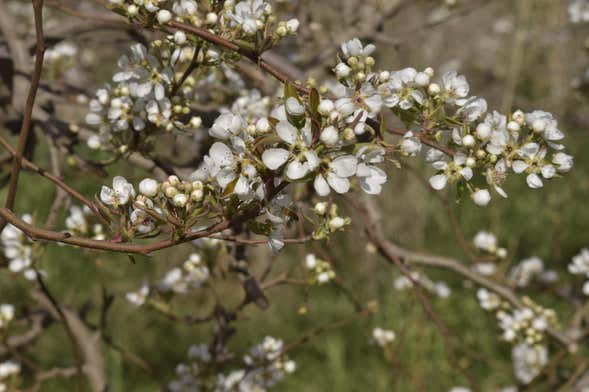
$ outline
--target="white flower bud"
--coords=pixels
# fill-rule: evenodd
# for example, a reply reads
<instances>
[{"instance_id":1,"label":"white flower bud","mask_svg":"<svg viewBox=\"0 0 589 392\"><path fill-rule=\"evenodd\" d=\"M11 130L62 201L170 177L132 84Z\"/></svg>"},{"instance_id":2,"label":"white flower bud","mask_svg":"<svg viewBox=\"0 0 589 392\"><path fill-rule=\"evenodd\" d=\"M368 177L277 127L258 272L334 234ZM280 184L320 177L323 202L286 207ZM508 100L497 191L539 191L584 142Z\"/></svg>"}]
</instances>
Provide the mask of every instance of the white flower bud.
<instances>
[{"instance_id":1,"label":"white flower bud","mask_svg":"<svg viewBox=\"0 0 589 392\"><path fill-rule=\"evenodd\" d=\"M462 138L462 142L464 146L469 147L471 147L475 145L476 141L474 137L472 135L468 134Z\"/></svg>"},{"instance_id":2,"label":"white flower bud","mask_svg":"<svg viewBox=\"0 0 589 392\"><path fill-rule=\"evenodd\" d=\"M176 195L178 194L178 190L174 187L173 186L169 186L167 187L163 187L164 191L164 193L168 198L172 198Z\"/></svg>"},{"instance_id":3,"label":"white flower bud","mask_svg":"<svg viewBox=\"0 0 589 392\"><path fill-rule=\"evenodd\" d=\"M428 93L431 95L436 95L440 93L441 91L441 87L436 83L431 83L428 87Z\"/></svg>"},{"instance_id":4,"label":"white flower bud","mask_svg":"<svg viewBox=\"0 0 589 392\"><path fill-rule=\"evenodd\" d=\"M156 195L158 191L158 183L155 179L146 178L141 181L139 185L139 189L140 193L148 197L152 197Z\"/></svg>"},{"instance_id":5,"label":"white flower bud","mask_svg":"<svg viewBox=\"0 0 589 392\"><path fill-rule=\"evenodd\" d=\"M127 7L127 13L129 16L133 16L137 15L138 11L139 11L138 7L134 4L132 4Z\"/></svg>"},{"instance_id":6,"label":"white flower bud","mask_svg":"<svg viewBox=\"0 0 589 392\"><path fill-rule=\"evenodd\" d=\"M167 180L170 184L170 185L175 187L179 185L180 183L180 182L179 178L175 175L170 175Z\"/></svg>"},{"instance_id":7,"label":"white flower bud","mask_svg":"<svg viewBox=\"0 0 589 392\"><path fill-rule=\"evenodd\" d=\"M476 161L475 158L471 157L468 157L466 161L466 166L472 168L476 165Z\"/></svg>"},{"instance_id":8,"label":"white flower bud","mask_svg":"<svg viewBox=\"0 0 589 392\"><path fill-rule=\"evenodd\" d=\"M429 76L430 78L434 76L434 69L431 67L427 67L423 72Z\"/></svg>"},{"instance_id":9,"label":"white flower bud","mask_svg":"<svg viewBox=\"0 0 589 392\"><path fill-rule=\"evenodd\" d=\"M216 13L212 12L206 14L206 24L212 25L216 24L218 20L218 16Z\"/></svg>"},{"instance_id":10,"label":"white flower bud","mask_svg":"<svg viewBox=\"0 0 589 392\"><path fill-rule=\"evenodd\" d=\"M301 104L297 98L293 97L289 97L286 101L285 106L287 113L291 115L292 116L300 116L304 115L305 111L305 107Z\"/></svg>"},{"instance_id":11,"label":"white flower bud","mask_svg":"<svg viewBox=\"0 0 589 392\"><path fill-rule=\"evenodd\" d=\"M480 189L470 195L473 200L476 205L480 206L484 206L488 205L491 199L491 195L487 189Z\"/></svg>"},{"instance_id":12,"label":"white flower bud","mask_svg":"<svg viewBox=\"0 0 589 392\"><path fill-rule=\"evenodd\" d=\"M271 125L269 121L266 117L263 117L258 120L255 125L256 130L260 133L265 133L269 131L270 131Z\"/></svg>"},{"instance_id":13,"label":"white flower bud","mask_svg":"<svg viewBox=\"0 0 589 392\"><path fill-rule=\"evenodd\" d=\"M336 77L339 79L347 78L350 75L351 69L350 67L343 63L339 63L335 68Z\"/></svg>"},{"instance_id":14,"label":"white flower bud","mask_svg":"<svg viewBox=\"0 0 589 392\"><path fill-rule=\"evenodd\" d=\"M321 115L325 116L329 115L334 109L335 107L334 102L328 99L324 99L326 100L321 100L321 101L318 107L318 111Z\"/></svg>"},{"instance_id":15,"label":"white flower bud","mask_svg":"<svg viewBox=\"0 0 589 392\"><path fill-rule=\"evenodd\" d=\"M485 123L481 123L477 125L476 130L476 134L479 139L484 141L488 139L491 135L491 129L489 125Z\"/></svg>"},{"instance_id":16,"label":"white flower bud","mask_svg":"<svg viewBox=\"0 0 589 392\"><path fill-rule=\"evenodd\" d=\"M193 116L190 120L190 125L194 128L200 128L202 125L202 118L199 116Z\"/></svg>"},{"instance_id":17,"label":"white flower bud","mask_svg":"<svg viewBox=\"0 0 589 392\"><path fill-rule=\"evenodd\" d=\"M332 231L333 231L337 230L341 228L345 225L345 221L343 218L339 217L333 217L329 222L329 226Z\"/></svg>"},{"instance_id":18,"label":"white flower bud","mask_svg":"<svg viewBox=\"0 0 589 392\"><path fill-rule=\"evenodd\" d=\"M314 212L318 215L323 215L326 213L327 209L327 203L325 202L320 202L316 203L313 209Z\"/></svg>"},{"instance_id":19,"label":"white flower bud","mask_svg":"<svg viewBox=\"0 0 589 392\"><path fill-rule=\"evenodd\" d=\"M420 86L424 87L430 84L430 76L423 72L419 72L415 77L415 83Z\"/></svg>"},{"instance_id":20,"label":"white flower bud","mask_svg":"<svg viewBox=\"0 0 589 392\"><path fill-rule=\"evenodd\" d=\"M286 22L286 27L289 33L292 34L296 33L298 29L300 24L298 20L295 18L291 19Z\"/></svg>"},{"instance_id":21,"label":"white flower bud","mask_svg":"<svg viewBox=\"0 0 589 392\"><path fill-rule=\"evenodd\" d=\"M496 253L498 257L503 258L505 258L507 255L507 250L504 248L498 248Z\"/></svg>"},{"instance_id":22,"label":"white flower bud","mask_svg":"<svg viewBox=\"0 0 589 392\"><path fill-rule=\"evenodd\" d=\"M174 34L174 42L179 45L183 45L186 41L186 36L184 32L182 31L176 31Z\"/></svg>"},{"instance_id":23,"label":"white flower bud","mask_svg":"<svg viewBox=\"0 0 589 392\"><path fill-rule=\"evenodd\" d=\"M520 125L515 121L510 121L507 125L507 129L512 132L516 132L520 130Z\"/></svg>"},{"instance_id":24,"label":"white flower bud","mask_svg":"<svg viewBox=\"0 0 589 392\"><path fill-rule=\"evenodd\" d=\"M389 80L390 78L390 72L388 71L381 71L379 74L379 79L381 82L385 82Z\"/></svg>"},{"instance_id":25,"label":"white flower bud","mask_svg":"<svg viewBox=\"0 0 589 392\"><path fill-rule=\"evenodd\" d=\"M536 132L540 133L544 131L546 128L546 123L544 120L538 119L532 122L532 129Z\"/></svg>"},{"instance_id":26,"label":"white flower bud","mask_svg":"<svg viewBox=\"0 0 589 392\"><path fill-rule=\"evenodd\" d=\"M329 126L322 131L320 135L320 139L324 144L328 146L332 146L336 144L339 140L339 137L337 129L333 126Z\"/></svg>"},{"instance_id":27,"label":"white flower bud","mask_svg":"<svg viewBox=\"0 0 589 392\"><path fill-rule=\"evenodd\" d=\"M180 207L181 208L185 206L188 200L188 198L185 194L181 193L177 193L173 198L173 203L176 207Z\"/></svg>"},{"instance_id":28,"label":"white flower bud","mask_svg":"<svg viewBox=\"0 0 589 392\"><path fill-rule=\"evenodd\" d=\"M513 120L517 122L520 126L523 125L523 124L525 120L525 114L520 110L516 110L513 114L512 116Z\"/></svg>"},{"instance_id":29,"label":"white flower bud","mask_svg":"<svg viewBox=\"0 0 589 392\"><path fill-rule=\"evenodd\" d=\"M197 202L202 200L204 193L202 189L197 189L193 190L190 196L192 200Z\"/></svg>"},{"instance_id":30,"label":"white flower bud","mask_svg":"<svg viewBox=\"0 0 589 392\"><path fill-rule=\"evenodd\" d=\"M99 137L95 135L93 135L89 137L87 141L87 144L89 148L95 150L100 148L101 146L101 142Z\"/></svg>"},{"instance_id":31,"label":"white flower bud","mask_svg":"<svg viewBox=\"0 0 589 392\"><path fill-rule=\"evenodd\" d=\"M159 10L157 14L157 19L160 24L164 24L168 22L172 19L172 15L169 11L165 10Z\"/></svg>"}]
</instances>

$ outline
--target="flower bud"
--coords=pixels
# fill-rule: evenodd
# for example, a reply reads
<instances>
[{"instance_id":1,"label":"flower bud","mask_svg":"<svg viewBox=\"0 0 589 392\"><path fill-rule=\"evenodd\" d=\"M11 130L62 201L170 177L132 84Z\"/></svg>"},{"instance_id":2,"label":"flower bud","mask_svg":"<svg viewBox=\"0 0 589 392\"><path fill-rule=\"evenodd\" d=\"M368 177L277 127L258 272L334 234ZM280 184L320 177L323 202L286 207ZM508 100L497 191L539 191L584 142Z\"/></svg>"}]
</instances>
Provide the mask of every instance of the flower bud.
<instances>
[{"instance_id":1,"label":"flower bud","mask_svg":"<svg viewBox=\"0 0 589 392\"><path fill-rule=\"evenodd\" d=\"M173 202L174 206L179 207L181 208L185 206L188 201L188 197L184 194L183 193L179 193L174 196L173 197Z\"/></svg>"},{"instance_id":2,"label":"flower bud","mask_svg":"<svg viewBox=\"0 0 589 392\"><path fill-rule=\"evenodd\" d=\"M477 125L476 130L476 135L479 139L484 141L490 138L491 134L491 129L489 125L485 123L481 123Z\"/></svg>"},{"instance_id":3,"label":"flower bud","mask_svg":"<svg viewBox=\"0 0 589 392\"><path fill-rule=\"evenodd\" d=\"M286 27L289 33L291 34L295 34L297 31L299 27L300 23L297 18L295 18L288 20L286 23Z\"/></svg>"},{"instance_id":4,"label":"flower bud","mask_svg":"<svg viewBox=\"0 0 589 392\"><path fill-rule=\"evenodd\" d=\"M339 217L333 217L329 222L329 228L333 231L335 231L341 228L345 225L345 221L343 218Z\"/></svg>"},{"instance_id":5,"label":"flower bud","mask_svg":"<svg viewBox=\"0 0 589 392\"><path fill-rule=\"evenodd\" d=\"M468 157L466 161L466 166L471 168L475 166L476 164L476 160L472 157Z\"/></svg>"},{"instance_id":6,"label":"flower bud","mask_svg":"<svg viewBox=\"0 0 589 392\"><path fill-rule=\"evenodd\" d=\"M190 196L191 200L197 202L202 200L204 195L204 193L202 189L196 189L192 191Z\"/></svg>"},{"instance_id":7,"label":"flower bud","mask_svg":"<svg viewBox=\"0 0 589 392\"><path fill-rule=\"evenodd\" d=\"M350 75L351 69L350 67L343 63L340 63L336 65L335 70L334 69L337 78L340 79L346 78Z\"/></svg>"},{"instance_id":8,"label":"flower bud","mask_svg":"<svg viewBox=\"0 0 589 392\"><path fill-rule=\"evenodd\" d=\"M266 117L263 117L258 120L255 125L256 130L260 133L266 133L270 131L271 125L269 121Z\"/></svg>"},{"instance_id":9,"label":"flower bud","mask_svg":"<svg viewBox=\"0 0 589 392\"><path fill-rule=\"evenodd\" d=\"M313 209L314 212L318 215L323 215L326 213L327 207L327 203L325 202L320 202L316 203Z\"/></svg>"},{"instance_id":10,"label":"flower bud","mask_svg":"<svg viewBox=\"0 0 589 392\"><path fill-rule=\"evenodd\" d=\"M507 125L507 129L512 132L518 132L520 129L520 125L515 121L510 121Z\"/></svg>"},{"instance_id":11,"label":"flower bud","mask_svg":"<svg viewBox=\"0 0 589 392\"><path fill-rule=\"evenodd\" d=\"M441 91L441 87L436 83L431 83L428 87L428 93L431 95L436 95L440 93Z\"/></svg>"},{"instance_id":12,"label":"flower bud","mask_svg":"<svg viewBox=\"0 0 589 392\"><path fill-rule=\"evenodd\" d=\"M218 17L216 13L212 12L206 14L206 23L210 25L213 25L217 23L218 19Z\"/></svg>"},{"instance_id":13,"label":"flower bud","mask_svg":"<svg viewBox=\"0 0 589 392\"><path fill-rule=\"evenodd\" d=\"M190 125L194 128L200 128L202 125L202 118L199 116L193 116L190 120Z\"/></svg>"},{"instance_id":14,"label":"flower bud","mask_svg":"<svg viewBox=\"0 0 589 392\"><path fill-rule=\"evenodd\" d=\"M170 184L170 185L175 187L176 186L180 184L180 182L179 178L175 175L170 175L167 180Z\"/></svg>"},{"instance_id":15,"label":"flower bud","mask_svg":"<svg viewBox=\"0 0 589 392\"><path fill-rule=\"evenodd\" d=\"M182 31L176 31L174 34L174 42L178 45L183 45L186 41L186 36L184 32Z\"/></svg>"},{"instance_id":16,"label":"flower bud","mask_svg":"<svg viewBox=\"0 0 589 392\"><path fill-rule=\"evenodd\" d=\"M139 189L140 193L148 197L152 197L156 195L158 191L158 183L155 179L146 178L141 181L139 185Z\"/></svg>"},{"instance_id":17,"label":"flower bud","mask_svg":"<svg viewBox=\"0 0 589 392\"><path fill-rule=\"evenodd\" d=\"M475 145L476 141L474 137L472 135L468 134L462 138L462 142L465 147L471 147Z\"/></svg>"},{"instance_id":18,"label":"flower bud","mask_svg":"<svg viewBox=\"0 0 589 392\"><path fill-rule=\"evenodd\" d=\"M424 87L429 85L430 81L430 76L424 72L419 72L415 77L415 83L420 86Z\"/></svg>"},{"instance_id":19,"label":"flower bud","mask_svg":"<svg viewBox=\"0 0 589 392\"><path fill-rule=\"evenodd\" d=\"M525 120L525 114L520 110L516 110L513 114L512 116L513 120L517 122L520 126L523 125L523 124Z\"/></svg>"},{"instance_id":20,"label":"flower bud","mask_svg":"<svg viewBox=\"0 0 589 392\"><path fill-rule=\"evenodd\" d=\"M534 132L540 133L546 130L546 123L544 120L538 119L532 122L532 130L533 128Z\"/></svg>"},{"instance_id":21,"label":"flower bud","mask_svg":"<svg viewBox=\"0 0 589 392\"><path fill-rule=\"evenodd\" d=\"M132 4L127 7L127 14L132 17L133 16L137 15L139 8L134 4Z\"/></svg>"},{"instance_id":22,"label":"flower bud","mask_svg":"<svg viewBox=\"0 0 589 392\"><path fill-rule=\"evenodd\" d=\"M434 69L431 67L427 67L423 72L429 76L430 78L434 76Z\"/></svg>"},{"instance_id":23,"label":"flower bud","mask_svg":"<svg viewBox=\"0 0 589 392\"><path fill-rule=\"evenodd\" d=\"M297 98L293 97L289 97L286 101L285 106L287 113L292 116L300 116L304 115L305 111L305 107L301 104Z\"/></svg>"},{"instance_id":24,"label":"flower bud","mask_svg":"<svg viewBox=\"0 0 589 392\"><path fill-rule=\"evenodd\" d=\"M329 115L334 109L335 107L334 102L328 99L324 99L326 100L321 100L320 104L318 106L318 111L321 115L325 116Z\"/></svg>"},{"instance_id":25,"label":"flower bud","mask_svg":"<svg viewBox=\"0 0 589 392\"><path fill-rule=\"evenodd\" d=\"M178 190L174 187L173 186L169 186L164 188L164 193L168 198L172 198L176 195L178 194Z\"/></svg>"},{"instance_id":26,"label":"flower bud","mask_svg":"<svg viewBox=\"0 0 589 392\"><path fill-rule=\"evenodd\" d=\"M471 197L475 203L479 206L484 206L488 205L491 199L491 196L488 190L484 189L480 189L471 194Z\"/></svg>"},{"instance_id":27,"label":"flower bud","mask_svg":"<svg viewBox=\"0 0 589 392\"><path fill-rule=\"evenodd\" d=\"M164 24L168 22L172 19L172 15L169 11L165 10L159 10L157 14L157 19L160 24Z\"/></svg>"},{"instance_id":28,"label":"flower bud","mask_svg":"<svg viewBox=\"0 0 589 392\"><path fill-rule=\"evenodd\" d=\"M320 139L324 144L328 146L332 146L336 144L338 142L339 138L338 132L336 128L333 126L329 126L322 131L320 135Z\"/></svg>"}]
</instances>

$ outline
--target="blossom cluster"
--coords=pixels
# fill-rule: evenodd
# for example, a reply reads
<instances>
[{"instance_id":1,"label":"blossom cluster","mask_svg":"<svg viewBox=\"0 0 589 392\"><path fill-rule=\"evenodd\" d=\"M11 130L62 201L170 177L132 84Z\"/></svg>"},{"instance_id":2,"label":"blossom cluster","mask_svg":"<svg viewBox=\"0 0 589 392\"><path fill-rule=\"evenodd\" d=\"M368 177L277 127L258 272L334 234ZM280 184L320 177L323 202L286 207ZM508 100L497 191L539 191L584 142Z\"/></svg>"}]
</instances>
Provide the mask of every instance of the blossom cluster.
<instances>
[{"instance_id":1,"label":"blossom cluster","mask_svg":"<svg viewBox=\"0 0 589 392\"><path fill-rule=\"evenodd\" d=\"M163 296L168 296L171 294L185 294L191 290L199 288L207 282L210 276L210 272L201 255L197 253L192 253L183 263L181 267L176 267L168 271L161 280L155 283L152 289L149 284L143 284L139 290L135 292L129 292L126 296L127 300L136 306L142 306L148 303L159 309L158 306L158 298L151 298L156 294Z\"/></svg>"},{"instance_id":2,"label":"blossom cluster","mask_svg":"<svg viewBox=\"0 0 589 392\"><path fill-rule=\"evenodd\" d=\"M499 325L503 331L502 339L513 344L512 353L512 360L516 378L524 384L529 384L541 371L548 361L548 351L545 341L546 330L550 327L557 327L556 313L551 309L544 309L525 296L523 300L525 307L518 309L513 309L509 303L503 300L496 294L484 288L480 288L476 293L481 306L485 310L495 312Z\"/></svg>"},{"instance_id":3,"label":"blossom cluster","mask_svg":"<svg viewBox=\"0 0 589 392\"><path fill-rule=\"evenodd\" d=\"M68 215L65 220L65 224L68 232L72 234L99 240L103 240L106 238L104 225L97 220L96 216L88 206L81 207L76 205L71 207L70 207Z\"/></svg>"},{"instance_id":4,"label":"blossom cluster","mask_svg":"<svg viewBox=\"0 0 589 392\"><path fill-rule=\"evenodd\" d=\"M313 254L307 254L305 258L305 268L312 273L311 282L314 284L322 285L334 279L336 275L332 268L331 264L329 262L319 259Z\"/></svg>"},{"instance_id":5,"label":"blossom cluster","mask_svg":"<svg viewBox=\"0 0 589 392\"><path fill-rule=\"evenodd\" d=\"M212 61L209 53L196 52L196 48L186 45L186 36L181 31L162 40L153 41L148 48L141 44L134 44L128 54L121 56L118 62L119 71L113 75L114 85L107 84L96 92L95 98L90 101L86 122L92 126L97 127L98 133L88 140L89 147L96 149L106 145L116 147L123 153L130 149L134 150L146 148L147 136L160 133L173 132L190 132L200 127L201 121L198 116L191 116L190 102L193 96L195 80L189 76L182 80L183 71L189 66L190 61L194 58L205 65Z\"/></svg>"},{"instance_id":6,"label":"blossom cluster","mask_svg":"<svg viewBox=\"0 0 589 392\"><path fill-rule=\"evenodd\" d=\"M440 281L435 282L431 280L428 276L422 273L414 271L415 272L411 272L411 279L404 275L398 277L394 280L393 284L395 289L401 291L408 290L412 288L414 284L412 280L416 282L422 287L434 295L440 298L448 298L451 294L451 290L449 286L444 282Z\"/></svg>"},{"instance_id":7,"label":"blossom cluster","mask_svg":"<svg viewBox=\"0 0 589 392\"><path fill-rule=\"evenodd\" d=\"M0 234L0 238L3 251L5 257L8 261L8 268L11 272L21 274L28 280L34 280L36 277L36 272L33 266L34 262L34 249L32 241L19 229L11 224L7 224ZM32 215L26 214L21 217L23 221L30 224L32 223Z\"/></svg>"},{"instance_id":8,"label":"blossom cluster","mask_svg":"<svg viewBox=\"0 0 589 392\"><path fill-rule=\"evenodd\" d=\"M202 344L191 346L188 352L188 356L191 360L191 364L179 364L176 368L176 378L168 384L168 388L174 392L180 392L205 389L218 392L241 391L246 392L265 391L273 387L283 379L286 374L293 373L296 369L296 364L283 353L284 345L282 341L267 335L260 344L251 348L248 354L243 357L243 367L226 373L219 369L219 364L215 362L216 357L211 352L208 346Z\"/></svg>"},{"instance_id":9,"label":"blossom cluster","mask_svg":"<svg viewBox=\"0 0 589 392\"><path fill-rule=\"evenodd\" d=\"M230 0L222 2L198 2L194 0L177 0L172 2L160 0L135 1L131 0L109 0L113 9L127 16L132 20L144 23L165 25L172 20L188 23L198 27L205 27L220 35L233 39L241 39L256 43L257 35L261 35L260 39L275 41L287 35L296 33L300 24L297 19L277 22L271 3L263 0L244 0L240 1Z\"/></svg>"}]
</instances>

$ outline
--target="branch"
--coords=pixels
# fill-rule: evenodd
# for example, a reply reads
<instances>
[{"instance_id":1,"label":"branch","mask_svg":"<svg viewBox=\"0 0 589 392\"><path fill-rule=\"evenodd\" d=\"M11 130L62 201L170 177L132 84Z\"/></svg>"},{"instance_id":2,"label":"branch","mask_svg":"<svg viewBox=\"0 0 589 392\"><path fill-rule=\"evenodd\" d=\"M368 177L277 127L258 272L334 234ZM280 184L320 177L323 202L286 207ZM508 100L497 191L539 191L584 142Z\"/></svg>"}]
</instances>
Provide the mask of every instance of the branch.
<instances>
[{"instance_id":1,"label":"branch","mask_svg":"<svg viewBox=\"0 0 589 392\"><path fill-rule=\"evenodd\" d=\"M23 156L26 146L31 126L31 122L36 95L41 77L45 48L45 44L43 34L43 23L42 18L43 0L33 0L34 13L36 36L35 64L25 108L18 144L14 158L6 201L5 205L7 209L12 209L15 199L18 182L19 174L22 164ZM0 231L6 225L6 220L0 220Z\"/></svg>"}]
</instances>

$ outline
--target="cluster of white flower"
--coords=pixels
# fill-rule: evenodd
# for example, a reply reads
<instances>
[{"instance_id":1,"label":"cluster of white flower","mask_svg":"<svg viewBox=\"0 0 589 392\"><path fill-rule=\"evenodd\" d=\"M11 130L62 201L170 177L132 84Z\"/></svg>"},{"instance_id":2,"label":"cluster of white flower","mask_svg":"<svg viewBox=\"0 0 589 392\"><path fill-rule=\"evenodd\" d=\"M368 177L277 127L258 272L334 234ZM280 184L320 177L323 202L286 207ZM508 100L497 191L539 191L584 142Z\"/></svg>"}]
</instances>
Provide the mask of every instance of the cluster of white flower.
<instances>
[{"instance_id":1,"label":"cluster of white flower","mask_svg":"<svg viewBox=\"0 0 589 392\"><path fill-rule=\"evenodd\" d=\"M98 240L103 240L106 238L103 224L96 222L96 217L89 207L85 206L81 207L77 206L72 206L69 210L69 214L66 218L65 223L68 232L76 235L88 237Z\"/></svg>"},{"instance_id":2,"label":"cluster of white flower","mask_svg":"<svg viewBox=\"0 0 589 392\"><path fill-rule=\"evenodd\" d=\"M200 2L193 0L176 0L171 2L162 0L147 0L143 1L131 0L109 0L112 9L142 24L157 24L164 25L173 20L189 23L199 27L206 27L217 34L258 44L257 33L262 35L262 41L267 40L273 45L282 37L296 34L300 22L296 19L277 22L271 3L264 0L244 0L240 1L230 0L224 1L221 9L213 2Z\"/></svg>"},{"instance_id":3,"label":"cluster of white flower","mask_svg":"<svg viewBox=\"0 0 589 392\"><path fill-rule=\"evenodd\" d=\"M419 285L438 297L441 298L448 298L451 294L451 290L449 286L444 282L440 281L436 282L432 281L429 277L422 273L416 272L412 272L411 275L412 279L416 281ZM406 276L403 275L396 278L393 284L395 289L401 291L408 290L413 287L413 282Z\"/></svg>"},{"instance_id":4,"label":"cluster of white flower","mask_svg":"<svg viewBox=\"0 0 589 392\"><path fill-rule=\"evenodd\" d=\"M0 363L0 392L7 392L19 390L18 388L19 382L19 377L21 369L20 365L18 363L11 361L7 361Z\"/></svg>"},{"instance_id":5,"label":"cluster of white flower","mask_svg":"<svg viewBox=\"0 0 589 392\"><path fill-rule=\"evenodd\" d=\"M157 232L158 225L165 224L179 225L185 228L192 227L196 222L200 211L198 207L202 205L206 190L202 182L198 181L181 181L177 176L173 175L161 183L153 179L147 178L139 182L139 194L136 193L134 186L121 176L114 177L112 188L103 185L100 193L101 213L111 220L113 215L117 215L121 217L119 229L123 238L152 235Z\"/></svg>"},{"instance_id":6,"label":"cluster of white flower","mask_svg":"<svg viewBox=\"0 0 589 392\"><path fill-rule=\"evenodd\" d=\"M78 54L78 48L76 44L70 41L62 41L51 47L46 50L43 58L45 75L43 75L50 79L55 79L60 77L75 64L75 61Z\"/></svg>"},{"instance_id":7,"label":"cluster of white flower","mask_svg":"<svg viewBox=\"0 0 589 392\"><path fill-rule=\"evenodd\" d=\"M251 392L257 392L266 391L274 386L283 379L285 375L294 372L296 368L296 364L282 353L284 345L282 341L269 336L266 336L261 344L253 347L243 359L243 369L234 370L227 374L223 373L219 366L214 360L208 346L203 344L191 346L189 350L188 355L191 360L191 364L181 364L176 367L176 378L168 384L168 388L174 392L184 392L198 390L208 385L216 392L228 392L232 391Z\"/></svg>"},{"instance_id":8,"label":"cluster of white flower","mask_svg":"<svg viewBox=\"0 0 589 392\"><path fill-rule=\"evenodd\" d=\"M524 287L530 284L533 279L538 277L542 277L545 272L544 265L543 261L539 258L534 256L523 260L511 269L509 277L509 281L513 284L519 287Z\"/></svg>"},{"instance_id":9,"label":"cluster of white flower","mask_svg":"<svg viewBox=\"0 0 589 392\"><path fill-rule=\"evenodd\" d=\"M512 357L516 378L524 384L528 384L536 377L547 362L547 348L544 344L546 331L549 327L557 327L556 313L551 309L542 308L527 297L523 297L524 308L514 310L509 303L503 300L496 294L484 288L480 288L476 293L482 309L495 312L500 327L503 331L502 339L513 344Z\"/></svg>"},{"instance_id":10,"label":"cluster of white flower","mask_svg":"<svg viewBox=\"0 0 589 392\"><path fill-rule=\"evenodd\" d=\"M127 293L126 297L128 301L137 306L141 306L145 305L151 294L157 293L162 294L170 293L179 294L185 294L190 290L199 288L209 280L210 272L208 268L199 253L192 253L182 265L182 267L176 267L167 272L162 279L155 284L156 291L153 291L148 284L143 284L138 291ZM151 303L156 304L155 300Z\"/></svg>"},{"instance_id":11,"label":"cluster of white flower","mask_svg":"<svg viewBox=\"0 0 589 392\"><path fill-rule=\"evenodd\" d=\"M14 318L15 313L14 306L10 304L1 304L0 307L0 330L5 329L7 328Z\"/></svg>"},{"instance_id":12,"label":"cluster of white flower","mask_svg":"<svg viewBox=\"0 0 589 392\"><path fill-rule=\"evenodd\" d=\"M492 233L485 231L478 231L473 240L474 246L486 255L501 259L505 258L507 255L507 250L502 247L498 247L496 236ZM475 271L483 275L494 275L496 271L496 267L495 260L482 260L476 262L473 267Z\"/></svg>"},{"instance_id":13,"label":"cluster of white flower","mask_svg":"<svg viewBox=\"0 0 589 392\"><path fill-rule=\"evenodd\" d=\"M306 269L310 271L313 275L311 278L311 282L315 284L321 285L327 283L335 278L336 275L332 268L331 264L329 262L319 259L313 254L307 254L304 262Z\"/></svg>"},{"instance_id":14,"label":"cluster of white flower","mask_svg":"<svg viewBox=\"0 0 589 392\"><path fill-rule=\"evenodd\" d=\"M183 263L182 268L175 268L169 271L157 284L158 289L163 292L171 291L180 294L185 293L190 289L195 289L200 287L208 280L210 273L208 268L205 264L200 255L196 253L192 253L187 260Z\"/></svg>"},{"instance_id":15,"label":"cluster of white flower","mask_svg":"<svg viewBox=\"0 0 589 392\"><path fill-rule=\"evenodd\" d=\"M569 18L572 23L584 23L589 22L589 0L571 0L568 10Z\"/></svg>"},{"instance_id":16,"label":"cluster of white flower","mask_svg":"<svg viewBox=\"0 0 589 392\"><path fill-rule=\"evenodd\" d=\"M388 107L411 128L400 141L399 150L407 155L415 155L421 151L420 136L434 142L444 142L455 150L451 159L439 149L428 149L426 156L438 173L430 178L430 185L437 190L442 190L449 183L465 183L476 205L487 205L492 196L487 189L480 189L471 184L477 171L501 196L507 196L501 187L509 171L527 174L527 183L532 188L540 188L543 184L541 177L548 179L569 171L573 163L573 158L561 151L565 147L556 143L564 137L551 113L536 111L527 114L518 110L508 116L496 112L488 113L485 99L467 96L470 89L465 77L452 71L444 74L439 82L433 82L434 72L430 67L420 72L412 68L391 72L387 71L371 72L375 61L370 55L375 49L373 45L363 46L359 40L355 39L342 45L344 60L335 67L336 77L348 88L341 90L345 96L336 101L336 107L345 109L349 121L355 124L354 131L357 135L366 132L366 120L379 114L384 107ZM555 152L547 158L548 150ZM349 132L349 137L353 137L353 132Z\"/></svg>"},{"instance_id":17,"label":"cluster of white flower","mask_svg":"<svg viewBox=\"0 0 589 392\"><path fill-rule=\"evenodd\" d=\"M375 327L372 332L372 341L378 346L382 348L389 346L395 340L396 336L395 332L392 330L383 329L379 327Z\"/></svg>"},{"instance_id":18,"label":"cluster of white flower","mask_svg":"<svg viewBox=\"0 0 589 392\"><path fill-rule=\"evenodd\" d=\"M521 343L513 347L512 352L512 358L515 376L522 383L526 385L530 383L535 377L539 375L544 366L548 363L548 348L544 345L529 345L525 343Z\"/></svg>"},{"instance_id":19,"label":"cluster of white flower","mask_svg":"<svg viewBox=\"0 0 589 392\"><path fill-rule=\"evenodd\" d=\"M8 223L0 235L3 249L4 255L8 261L8 268L11 272L23 274L26 279L33 280L36 278L36 272L33 266L34 259L33 256L33 243L24 234L21 230ZM23 221L30 224L32 223L32 218L30 214L26 214L21 217Z\"/></svg>"},{"instance_id":20,"label":"cluster of white flower","mask_svg":"<svg viewBox=\"0 0 589 392\"><path fill-rule=\"evenodd\" d=\"M589 254L589 249L583 248L578 255L574 256L571 263L568 265L568 269L572 274L576 274L585 275L589 279ZM589 280L582 285L583 287L583 292L585 295L589 295Z\"/></svg>"},{"instance_id":21,"label":"cluster of white flower","mask_svg":"<svg viewBox=\"0 0 589 392\"><path fill-rule=\"evenodd\" d=\"M195 48L186 45L186 36L181 31L162 40L153 41L148 48L140 44L133 45L129 53L122 56L118 61L119 71L113 75L114 86L107 84L104 88L97 90L95 98L91 100L89 105L90 111L86 117L86 123L98 127L98 134L88 139L88 147L95 149L104 146L118 147L120 152L144 147L146 136L163 132L185 132L200 128L200 117L191 117L189 103L193 97L195 81L193 77L187 77L180 86L183 71L195 55L200 64L208 65L211 56L207 53L195 53Z\"/></svg>"}]
</instances>

